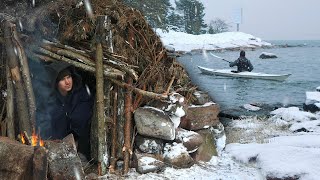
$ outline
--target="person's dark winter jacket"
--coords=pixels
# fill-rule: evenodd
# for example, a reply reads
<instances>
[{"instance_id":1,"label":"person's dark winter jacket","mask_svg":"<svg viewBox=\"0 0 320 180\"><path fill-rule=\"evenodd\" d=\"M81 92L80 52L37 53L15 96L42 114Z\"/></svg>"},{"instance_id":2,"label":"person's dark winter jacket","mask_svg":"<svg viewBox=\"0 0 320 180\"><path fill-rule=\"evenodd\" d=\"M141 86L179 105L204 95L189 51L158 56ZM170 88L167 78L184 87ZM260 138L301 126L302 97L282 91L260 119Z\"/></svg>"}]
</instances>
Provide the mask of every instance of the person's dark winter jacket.
<instances>
[{"instance_id":1,"label":"person's dark winter jacket","mask_svg":"<svg viewBox=\"0 0 320 180\"><path fill-rule=\"evenodd\" d=\"M59 62L50 64L47 69L48 69L50 76L52 88L54 89L51 96L53 100L51 104L51 112L50 112L52 124L52 139L61 139L71 133L73 134L76 140L83 136L87 136L89 131L89 124L92 117L93 111L93 97L89 89L83 86L81 76L76 73L74 68L68 64ZM62 96L57 89L57 84L63 75L67 75L63 73L70 73L73 80L73 88L66 96ZM59 72L64 71L62 74Z\"/></svg>"},{"instance_id":2,"label":"person's dark winter jacket","mask_svg":"<svg viewBox=\"0 0 320 180\"><path fill-rule=\"evenodd\" d=\"M250 73L253 69L253 66L250 61L250 59L249 61L246 57L240 56L236 61L232 62L231 61L229 65L230 67L237 66L237 72L249 71Z\"/></svg>"}]
</instances>

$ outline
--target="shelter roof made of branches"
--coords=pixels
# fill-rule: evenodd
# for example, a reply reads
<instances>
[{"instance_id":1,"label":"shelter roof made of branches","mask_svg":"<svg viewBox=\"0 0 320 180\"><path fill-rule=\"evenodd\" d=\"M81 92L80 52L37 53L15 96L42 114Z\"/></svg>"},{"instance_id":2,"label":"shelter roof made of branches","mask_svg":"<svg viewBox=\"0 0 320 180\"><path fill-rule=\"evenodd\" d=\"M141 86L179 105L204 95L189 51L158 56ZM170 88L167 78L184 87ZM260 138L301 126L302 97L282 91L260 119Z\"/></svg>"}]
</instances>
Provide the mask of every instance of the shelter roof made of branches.
<instances>
[{"instance_id":1,"label":"shelter roof made of branches","mask_svg":"<svg viewBox=\"0 0 320 180\"><path fill-rule=\"evenodd\" d=\"M4 0L9 5L0 7L4 13L8 14L14 18L19 26L22 32L28 38L24 38L25 45L31 44L37 48L44 39L61 43L80 50L86 50L94 58L94 41L96 25L95 21L97 16L108 16L111 20L111 27L105 31L112 33L112 43L104 44L104 51L111 51L109 44L113 44L112 49L113 53L122 56L121 60L130 65L137 67L138 79L134 84L135 87L148 90L157 93L164 93L170 85L170 81L174 80L171 91L182 91L194 89L187 74L182 66L177 62L175 58L169 56L160 39L147 22L144 17L139 11L127 6L120 1L114 0L107 1L105 0L44 0L36 4L31 4L26 0L17 0L15 4L12 0ZM129 33L133 34L132 39L129 39ZM84 2L90 2L88 5ZM88 10L90 6L92 11ZM13 12L11 8L15 9Z\"/></svg>"}]
</instances>

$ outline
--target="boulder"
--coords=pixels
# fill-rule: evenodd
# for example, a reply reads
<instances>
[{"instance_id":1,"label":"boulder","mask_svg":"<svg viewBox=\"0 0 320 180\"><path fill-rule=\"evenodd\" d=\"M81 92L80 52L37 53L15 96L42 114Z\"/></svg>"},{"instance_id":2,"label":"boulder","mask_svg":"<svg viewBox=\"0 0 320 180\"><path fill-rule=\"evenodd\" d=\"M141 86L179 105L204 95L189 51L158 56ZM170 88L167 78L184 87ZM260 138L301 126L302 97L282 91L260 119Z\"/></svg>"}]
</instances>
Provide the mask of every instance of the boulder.
<instances>
[{"instance_id":1,"label":"boulder","mask_svg":"<svg viewBox=\"0 0 320 180\"><path fill-rule=\"evenodd\" d=\"M163 171L165 167L165 163L159 160L158 160L156 156L151 154L140 153L137 151L136 151L133 156L133 165L136 170L140 173L143 174L151 172L156 172Z\"/></svg>"},{"instance_id":2,"label":"boulder","mask_svg":"<svg viewBox=\"0 0 320 180\"><path fill-rule=\"evenodd\" d=\"M162 139L158 139L154 138L146 137L139 135L137 135L135 139L135 145L139 150L140 151L144 153L157 154L162 154L163 146L164 148L164 143Z\"/></svg>"},{"instance_id":3,"label":"boulder","mask_svg":"<svg viewBox=\"0 0 320 180\"><path fill-rule=\"evenodd\" d=\"M220 110L219 105L212 102L210 102L200 106L189 106L187 112L186 116L182 117L181 120L180 127L185 129L192 130L198 130L206 128L217 125L219 121L218 115Z\"/></svg>"},{"instance_id":4,"label":"boulder","mask_svg":"<svg viewBox=\"0 0 320 180\"><path fill-rule=\"evenodd\" d=\"M45 147L48 149L49 174L49 179L85 179L85 177L80 158L79 157L77 153L77 151L74 139L72 134L70 134L62 140L60 141L46 141Z\"/></svg>"},{"instance_id":5,"label":"boulder","mask_svg":"<svg viewBox=\"0 0 320 180\"><path fill-rule=\"evenodd\" d=\"M194 94L195 98L196 98L194 102L193 103L193 104L198 105L203 105L208 102L212 101L208 93L207 92L199 91L195 91Z\"/></svg>"},{"instance_id":6,"label":"boulder","mask_svg":"<svg viewBox=\"0 0 320 180\"><path fill-rule=\"evenodd\" d=\"M203 139L201 135L193 131L189 131L181 128L177 128L176 131L176 137L175 141L179 143L181 143L186 147L188 152L191 153L197 150L202 143L203 143Z\"/></svg>"},{"instance_id":7,"label":"boulder","mask_svg":"<svg viewBox=\"0 0 320 180\"><path fill-rule=\"evenodd\" d=\"M162 111L158 109L150 107L139 107L134 113L134 119L136 124L137 130L140 135L144 135L146 136L153 137L166 140L174 140L175 136L175 132L174 123L173 123L168 115Z\"/></svg>"},{"instance_id":8,"label":"boulder","mask_svg":"<svg viewBox=\"0 0 320 180\"><path fill-rule=\"evenodd\" d=\"M202 137L204 139L204 143L201 144L201 145L196 152L192 153L191 155L195 161L202 161L207 162L211 160L212 156L217 156L218 154L216 149L216 145L214 134L210 129L205 129L197 131Z\"/></svg>"},{"instance_id":9,"label":"boulder","mask_svg":"<svg viewBox=\"0 0 320 180\"><path fill-rule=\"evenodd\" d=\"M272 53L262 52L260 56L258 57L262 59L276 58L278 57L276 55Z\"/></svg>"},{"instance_id":10,"label":"boulder","mask_svg":"<svg viewBox=\"0 0 320 180\"><path fill-rule=\"evenodd\" d=\"M169 164L170 164L175 168L187 168L191 167L194 163L194 161L187 151L186 147L184 147L182 143L175 143L175 142L172 144L167 143L165 146L164 151L163 157L164 155L164 161Z\"/></svg>"},{"instance_id":11,"label":"boulder","mask_svg":"<svg viewBox=\"0 0 320 180\"><path fill-rule=\"evenodd\" d=\"M313 92L306 92L306 100L304 104L303 105L303 109L304 111L308 111L313 113L319 111L320 111L320 93L319 91L315 91Z\"/></svg>"}]
</instances>

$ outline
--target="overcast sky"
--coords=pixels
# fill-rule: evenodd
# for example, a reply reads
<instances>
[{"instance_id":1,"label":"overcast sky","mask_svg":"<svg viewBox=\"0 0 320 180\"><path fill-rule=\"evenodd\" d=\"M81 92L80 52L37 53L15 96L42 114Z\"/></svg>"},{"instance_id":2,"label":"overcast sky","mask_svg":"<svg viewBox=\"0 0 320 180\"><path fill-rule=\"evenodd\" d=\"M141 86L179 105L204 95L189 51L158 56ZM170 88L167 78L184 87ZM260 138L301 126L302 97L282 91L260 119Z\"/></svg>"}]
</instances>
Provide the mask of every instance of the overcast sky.
<instances>
[{"instance_id":1,"label":"overcast sky","mask_svg":"<svg viewBox=\"0 0 320 180\"><path fill-rule=\"evenodd\" d=\"M231 30L236 31L236 24L232 21L237 13L242 7L242 24L240 24L240 31L262 38L264 40L320 40L320 25L319 21L320 15L320 0L221 0L217 1L213 0L199 0L205 5L205 19L207 24L213 19L219 17L233 25Z\"/></svg>"}]
</instances>

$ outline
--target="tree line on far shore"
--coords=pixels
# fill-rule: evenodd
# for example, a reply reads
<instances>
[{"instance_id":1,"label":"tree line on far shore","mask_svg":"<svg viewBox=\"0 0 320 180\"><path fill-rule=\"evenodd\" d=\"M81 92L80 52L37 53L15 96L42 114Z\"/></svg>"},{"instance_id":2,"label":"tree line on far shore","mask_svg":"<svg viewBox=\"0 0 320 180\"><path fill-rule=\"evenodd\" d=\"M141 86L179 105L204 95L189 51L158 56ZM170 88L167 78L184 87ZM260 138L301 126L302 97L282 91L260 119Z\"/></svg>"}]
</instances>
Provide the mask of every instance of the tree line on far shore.
<instances>
[{"instance_id":1,"label":"tree line on far shore","mask_svg":"<svg viewBox=\"0 0 320 180\"><path fill-rule=\"evenodd\" d=\"M201 1L195 0L174 0L174 4L170 4L170 0L123 0L126 4L141 11L150 25L154 28L157 28L165 30L171 30L183 32L196 35L201 34L214 34L218 33L227 32L231 26L224 20L218 17L212 20L207 25L204 21L205 12L204 14L205 8Z\"/></svg>"}]
</instances>

